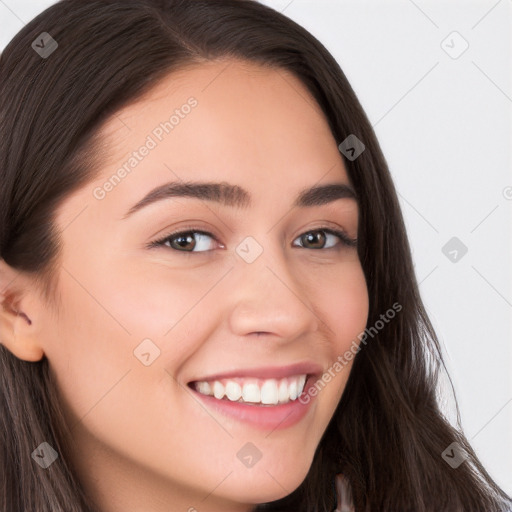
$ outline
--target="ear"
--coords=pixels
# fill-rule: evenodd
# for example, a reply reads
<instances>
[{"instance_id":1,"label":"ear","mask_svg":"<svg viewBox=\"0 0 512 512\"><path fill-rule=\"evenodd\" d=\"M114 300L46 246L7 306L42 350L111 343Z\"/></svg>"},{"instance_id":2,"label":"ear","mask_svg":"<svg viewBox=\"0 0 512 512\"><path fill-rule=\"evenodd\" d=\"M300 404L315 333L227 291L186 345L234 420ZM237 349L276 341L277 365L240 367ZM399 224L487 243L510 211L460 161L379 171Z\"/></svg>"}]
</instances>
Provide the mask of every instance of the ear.
<instances>
[{"instance_id":1,"label":"ear","mask_svg":"<svg viewBox=\"0 0 512 512\"><path fill-rule=\"evenodd\" d=\"M22 360L35 362L41 360L45 354L38 340L41 326L37 315L41 308L40 299L34 286L30 286L30 280L22 273L7 265L4 260L0 258L0 344L4 345L13 355Z\"/></svg>"}]
</instances>

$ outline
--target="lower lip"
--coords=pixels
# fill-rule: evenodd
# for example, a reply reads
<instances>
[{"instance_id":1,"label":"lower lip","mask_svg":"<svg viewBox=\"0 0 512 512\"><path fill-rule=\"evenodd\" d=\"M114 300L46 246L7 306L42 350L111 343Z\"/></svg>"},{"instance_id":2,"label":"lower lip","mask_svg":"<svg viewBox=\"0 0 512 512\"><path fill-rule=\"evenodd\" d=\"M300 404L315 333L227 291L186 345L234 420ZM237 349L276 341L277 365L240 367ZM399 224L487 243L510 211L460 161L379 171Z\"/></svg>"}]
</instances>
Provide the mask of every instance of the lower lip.
<instances>
[{"instance_id":1,"label":"lower lip","mask_svg":"<svg viewBox=\"0 0 512 512\"><path fill-rule=\"evenodd\" d=\"M212 396L202 394L194 389L189 387L206 405L223 414L260 429L267 430L281 430L292 426L298 423L307 413L315 396L307 396L308 403L303 403L299 400L308 394L309 389L314 385L315 380L314 376L310 376L307 380L302 394L295 400L284 404L272 405L251 405L239 402L235 402L224 399L217 399Z\"/></svg>"}]
</instances>

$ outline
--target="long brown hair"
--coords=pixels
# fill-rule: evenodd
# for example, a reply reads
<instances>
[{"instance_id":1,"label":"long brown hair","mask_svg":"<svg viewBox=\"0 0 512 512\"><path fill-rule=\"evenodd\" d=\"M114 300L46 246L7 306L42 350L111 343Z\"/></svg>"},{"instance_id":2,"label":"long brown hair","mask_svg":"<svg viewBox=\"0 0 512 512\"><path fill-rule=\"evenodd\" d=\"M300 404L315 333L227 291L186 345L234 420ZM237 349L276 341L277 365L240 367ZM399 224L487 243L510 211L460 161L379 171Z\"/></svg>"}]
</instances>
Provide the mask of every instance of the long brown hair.
<instances>
[{"instance_id":1,"label":"long brown hair","mask_svg":"<svg viewBox=\"0 0 512 512\"><path fill-rule=\"evenodd\" d=\"M55 211L64 198L95 178L102 157L99 126L119 109L133 102L174 71L212 59L233 57L292 72L305 84L322 109L338 144L352 134L365 143L365 150L356 158L345 158L345 164L360 203L358 254L366 277L370 302L368 326L373 326L395 302L402 306L401 311L358 350L343 396L321 440L306 479L293 493L278 501L258 505L254 511L327 512L336 507L332 478L341 472L350 484L356 512L501 511L512 502L485 470L463 434L457 406L457 426L453 427L440 409L436 398L439 372L445 370L439 344L420 297L404 223L388 167L371 125L343 72L325 47L303 28L277 11L251 0L62 0L39 15L19 31L0 56L0 257L14 269L34 275L48 304L57 304L55 283L59 264L60 238L53 225ZM97 509L85 494L66 455L69 430L62 416L58 392L49 361L24 362L0 345L0 512L90 512ZM61 455L46 471L32 462L31 452L45 440ZM31 44L45 31L59 44L55 51L43 58ZM469 457L456 468L447 463L442 453L455 441Z\"/></svg>"}]
</instances>

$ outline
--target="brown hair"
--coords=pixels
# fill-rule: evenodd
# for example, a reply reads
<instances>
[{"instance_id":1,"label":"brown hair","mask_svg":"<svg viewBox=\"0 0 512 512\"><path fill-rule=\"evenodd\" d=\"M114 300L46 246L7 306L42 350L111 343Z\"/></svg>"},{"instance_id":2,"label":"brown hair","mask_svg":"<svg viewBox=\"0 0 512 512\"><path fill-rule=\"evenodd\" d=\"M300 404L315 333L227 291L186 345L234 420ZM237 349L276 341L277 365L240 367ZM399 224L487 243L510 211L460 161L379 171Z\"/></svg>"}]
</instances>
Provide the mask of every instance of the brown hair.
<instances>
[{"instance_id":1,"label":"brown hair","mask_svg":"<svg viewBox=\"0 0 512 512\"><path fill-rule=\"evenodd\" d=\"M366 149L355 159L345 158L345 165L359 199L360 211L358 254L366 277L370 302L368 325L372 326L396 302L403 309L357 353L343 396L320 442L307 477L297 489L283 499L255 507L255 511L325 512L334 509L333 477L341 472L350 484L356 511L434 511L499 512L512 502L487 473L462 432L457 406L457 427L452 426L438 407L436 392L439 372L445 370L439 344L420 297L402 214L387 165L372 128L356 96L339 65L321 43L306 30L275 10L250 0L63 0L43 12L20 30L0 55L0 256L14 269L34 275L49 304L58 305L56 284L60 244L59 233L54 230L54 213L62 200L95 177L103 153L98 135L101 124L124 106L135 101L172 72L213 59L234 57L293 72L308 88L323 111L338 144L352 133L364 143ZM57 390L47 358L35 363L20 360L0 345L0 512L90 512L97 509L84 493L65 452L69 429L63 418ZM57 461L43 472L31 459L31 452L45 440L61 454ZM30 46L45 31L59 44L54 53L43 59ZM455 469L444 460L441 453L454 441L466 451L468 459Z\"/></svg>"}]
</instances>

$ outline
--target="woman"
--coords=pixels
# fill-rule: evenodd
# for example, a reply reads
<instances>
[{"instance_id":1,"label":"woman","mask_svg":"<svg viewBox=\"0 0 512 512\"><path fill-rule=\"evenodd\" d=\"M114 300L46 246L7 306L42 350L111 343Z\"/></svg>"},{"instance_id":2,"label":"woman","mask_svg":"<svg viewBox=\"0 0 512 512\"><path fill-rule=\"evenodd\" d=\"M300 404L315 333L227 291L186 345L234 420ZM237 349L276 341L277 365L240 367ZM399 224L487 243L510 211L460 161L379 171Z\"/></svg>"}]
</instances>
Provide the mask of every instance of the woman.
<instances>
[{"instance_id":1,"label":"woman","mask_svg":"<svg viewBox=\"0 0 512 512\"><path fill-rule=\"evenodd\" d=\"M463 434L443 417L436 400L437 376L443 365L439 345L419 295L403 220L389 171L371 126L338 64L316 38L284 16L251 0L105 0L86 2L62 0L26 25L7 46L0 59L1 173L0 240L2 305L0 411L1 511L308 511L504 511L511 501L486 472Z\"/></svg>"}]
</instances>

